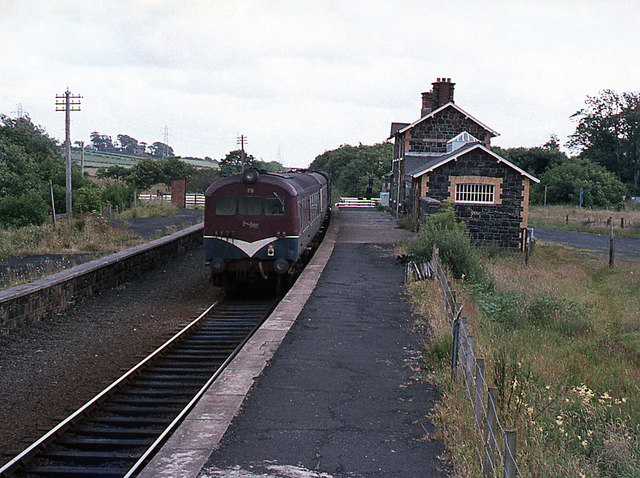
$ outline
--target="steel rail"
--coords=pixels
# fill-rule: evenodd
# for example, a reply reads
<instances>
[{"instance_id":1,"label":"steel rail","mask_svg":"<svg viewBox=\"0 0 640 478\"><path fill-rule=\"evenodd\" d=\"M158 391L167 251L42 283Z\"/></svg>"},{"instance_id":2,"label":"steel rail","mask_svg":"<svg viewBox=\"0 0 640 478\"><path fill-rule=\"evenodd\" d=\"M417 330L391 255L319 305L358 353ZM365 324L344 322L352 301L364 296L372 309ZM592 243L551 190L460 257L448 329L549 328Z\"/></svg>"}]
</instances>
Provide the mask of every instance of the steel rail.
<instances>
[{"instance_id":1,"label":"steel rail","mask_svg":"<svg viewBox=\"0 0 640 478\"><path fill-rule=\"evenodd\" d=\"M123 478L129 478L139 471L140 469L155 452L160 445L164 442L192 409L207 390L218 377L235 357L262 324L263 321L259 321L251 331L241 342L202 387L187 405L154 442L140 458L131 468Z\"/></svg>"}]
</instances>

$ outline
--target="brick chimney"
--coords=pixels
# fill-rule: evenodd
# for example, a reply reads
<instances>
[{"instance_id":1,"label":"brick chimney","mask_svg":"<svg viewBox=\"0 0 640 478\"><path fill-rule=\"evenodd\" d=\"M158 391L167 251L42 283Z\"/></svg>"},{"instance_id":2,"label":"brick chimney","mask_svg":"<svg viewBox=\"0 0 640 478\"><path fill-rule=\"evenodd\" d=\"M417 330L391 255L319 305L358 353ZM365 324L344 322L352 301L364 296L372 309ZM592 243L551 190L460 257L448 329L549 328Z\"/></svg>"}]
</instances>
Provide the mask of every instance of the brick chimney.
<instances>
[{"instance_id":1,"label":"brick chimney","mask_svg":"<svg viewBox=\"0 0 640 478\"><path fill-rule=\"evenodd\" d=\"M454 89L455 83L451 83L451 78L438 78L437 81L432 83L433 101L433 109L436 109L445 104L449 102L454 102Z\"/></svg>"},{"instance_id":2,"label":"brick chimney","mask_svg":"<svg viewBox=\"0 0 640 478\"><path fill-rule=\"evenodd\" d=\"M429 114L433 109L433 91L428 91L430 92L423 92L422 94L422 98L421 117L423 117Z\"/></svg>"},{"instance_id":3,"label":"brick chimney","mask_svg":"<svg viewBox=\"0 0 640 478\"><path fill-rule=\"evenodd\" d=\"M437 81L432 83L432 90L427 92L422 92L421 118L427 115L432 111L449 102L454 102L454 89L455 83L452 83L450 78L437 78Z\"/></svg>"}]
</instances>

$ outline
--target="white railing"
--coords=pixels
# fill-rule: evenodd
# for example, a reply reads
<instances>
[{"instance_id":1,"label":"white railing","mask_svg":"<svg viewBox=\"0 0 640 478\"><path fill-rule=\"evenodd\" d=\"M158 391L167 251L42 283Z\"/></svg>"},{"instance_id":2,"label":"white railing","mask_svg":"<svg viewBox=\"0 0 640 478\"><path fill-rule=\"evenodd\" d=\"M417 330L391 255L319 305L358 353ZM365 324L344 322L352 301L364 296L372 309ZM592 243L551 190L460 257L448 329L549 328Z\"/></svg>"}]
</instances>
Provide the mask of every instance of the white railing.
<instances>
[{"instance_id":1,"label":"white railing","mask_svg":"<svg viewBox=\"0 0 640 478\"><path fill-rule=\"evenodd\" d=\"M362 208L369 207L367 208L375 207L379 201L379 198L374 198L368 199L349 197L341 197L339 202L336 203L336 207L349 207Z\"/></svg>"},{"instance_id":2,"label":"white railing","mask_svg":"<svg viewBox=\"0 0 640 478\"><path fill-rule=\"evenodd\" d=\"M204 208L205 202L205 194L186 194L186 208ZM142 201L162 201L171 202L171 195L169 194L160 195L150 194L139 194L138 199Z\"/></svg>"}]
</instances>

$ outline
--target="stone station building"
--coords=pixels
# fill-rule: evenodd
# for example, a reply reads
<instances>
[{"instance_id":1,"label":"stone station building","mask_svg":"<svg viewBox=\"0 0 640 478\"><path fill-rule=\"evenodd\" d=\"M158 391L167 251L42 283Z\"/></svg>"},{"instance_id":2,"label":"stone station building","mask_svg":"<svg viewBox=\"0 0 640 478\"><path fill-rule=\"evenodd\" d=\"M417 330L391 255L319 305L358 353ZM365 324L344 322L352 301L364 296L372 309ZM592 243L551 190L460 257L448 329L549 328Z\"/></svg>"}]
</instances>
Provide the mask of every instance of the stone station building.
<instances>
[{"instance_id":1,"label":"stone station building","mask_svg":"<svg viewBox=\"0 0 640 478\"><path fill-rule=\"evenodd\" d=\"M519 247L521 230L527 227L530 183L540 181L511 163L491 150L491 139L499 134L454 104L454 85L449 78L438 78L430 92L422 93L421 118L412 123L391 123L391 137L394 141L390 203L393 212L398 216L405 214L409 216L415 229L422 215L434 213L445 200L452 203L457 217L467 224L472 238L477 243L483 245L495 244L502 248L514 249Z\"/></svg>"}]
</instances>

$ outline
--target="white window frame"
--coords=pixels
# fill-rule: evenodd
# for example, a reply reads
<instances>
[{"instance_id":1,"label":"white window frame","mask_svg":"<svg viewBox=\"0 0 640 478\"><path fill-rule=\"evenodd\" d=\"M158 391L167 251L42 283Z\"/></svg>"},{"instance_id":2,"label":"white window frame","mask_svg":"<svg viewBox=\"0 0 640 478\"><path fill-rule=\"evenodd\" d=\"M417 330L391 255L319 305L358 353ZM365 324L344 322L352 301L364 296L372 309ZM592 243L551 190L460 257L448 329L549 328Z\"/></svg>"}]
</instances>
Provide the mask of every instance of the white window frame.
<instances>
[{"instance_id":1,"label":"white window frame","mask_svg":"<svg viewBox=\"0 0 640 478\"><path fill-rule=\"evenodd\" d=\"M483 204L488 204L492 205L495 204L495 184L469 183L457 183L455 186L455 202L458 203Z\"/></svg>"}]
</instances>

